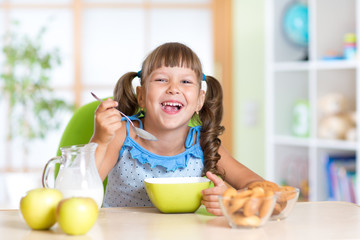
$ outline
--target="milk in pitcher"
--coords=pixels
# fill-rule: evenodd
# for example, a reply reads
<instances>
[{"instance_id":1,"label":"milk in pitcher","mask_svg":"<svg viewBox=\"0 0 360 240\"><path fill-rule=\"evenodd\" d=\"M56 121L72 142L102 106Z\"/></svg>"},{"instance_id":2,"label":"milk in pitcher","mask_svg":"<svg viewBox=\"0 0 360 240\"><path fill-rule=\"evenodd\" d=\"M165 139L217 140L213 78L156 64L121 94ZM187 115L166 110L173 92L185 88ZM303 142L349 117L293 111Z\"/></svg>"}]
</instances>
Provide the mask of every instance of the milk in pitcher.
<instances>
[{"instance_id":1,"label":"milk in pitcher","mask_svg":"<svg viewBox=\"0 0 360 240\"><path fill-rule=\"evenodd\" d=\"M62 192L64 198L77 197L89 197L95 200L97 204L98 208L101 208L103 200L104 192L102 183L98 184L88 183L92 180L83 179L79 174L80 170L76 168L63 168L59 173L56 179L55 188Z\"/></svg>"}]
</instances>

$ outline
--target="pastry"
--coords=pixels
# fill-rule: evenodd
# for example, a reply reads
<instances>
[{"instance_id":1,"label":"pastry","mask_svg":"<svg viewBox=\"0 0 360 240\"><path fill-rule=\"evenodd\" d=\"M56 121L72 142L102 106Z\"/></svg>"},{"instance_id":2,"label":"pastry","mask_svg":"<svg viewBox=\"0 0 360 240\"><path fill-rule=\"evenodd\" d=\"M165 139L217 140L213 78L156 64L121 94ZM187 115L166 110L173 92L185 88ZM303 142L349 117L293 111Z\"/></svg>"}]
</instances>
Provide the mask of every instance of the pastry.
<instances>
[{"instance_id":1,"label":"pastry","mask_svg":"<svg viewBox=\"0 0 360 240\"><path fill-rule=\"evenodd\" d=\"M279 187L276 183L269 181L259 181L251 183L248 185L248 189L252 189L256 187L260 187L264 189L265 190L277 191L279 188Z\"/></svg>"}]
</instances>

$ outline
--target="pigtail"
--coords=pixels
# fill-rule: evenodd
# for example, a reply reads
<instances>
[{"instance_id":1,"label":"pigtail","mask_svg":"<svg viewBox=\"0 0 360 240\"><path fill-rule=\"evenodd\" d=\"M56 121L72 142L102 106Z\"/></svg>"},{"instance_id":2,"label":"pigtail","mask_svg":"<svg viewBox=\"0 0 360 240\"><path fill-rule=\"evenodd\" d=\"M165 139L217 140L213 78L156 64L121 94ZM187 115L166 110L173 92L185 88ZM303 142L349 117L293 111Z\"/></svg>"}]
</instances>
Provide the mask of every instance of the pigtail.
<instances>
[{"instance_id":1,"label":"pigtail","mask_svg":"<svg viewBox=\"0 0 360 240\"><path fill-rule=\"evenodd\" d=\"M134 91L132 85L132 81L136 76L137 78L137 73L135 72L129 72L125 74L118 80L118 81L114 89L113 95L115 102L116 100L119 104L117 108L124 113L131 116L137 113L139 107L135 92Z\"/></svg>"},{"instance_id":2,"label":"pigtail","mask_svg":"<svg viewBox=\"0 0 360 240\"><path fill-rule=\"evenodd\" d=\"M199 117L202 124L201 136L200 137L200 144L203 150L204 156L204 165L203 176L208 171L218 175L224 178L225 172L217 167L217 163L221 157L218 151L221 144L219 137L223 132L225 128L221 125L223 114L223 94L221 85L218 80L210 76L206 77L207 88L205 100L204 104L202 108L199 113Z\"/></svg>"}]
</instances>

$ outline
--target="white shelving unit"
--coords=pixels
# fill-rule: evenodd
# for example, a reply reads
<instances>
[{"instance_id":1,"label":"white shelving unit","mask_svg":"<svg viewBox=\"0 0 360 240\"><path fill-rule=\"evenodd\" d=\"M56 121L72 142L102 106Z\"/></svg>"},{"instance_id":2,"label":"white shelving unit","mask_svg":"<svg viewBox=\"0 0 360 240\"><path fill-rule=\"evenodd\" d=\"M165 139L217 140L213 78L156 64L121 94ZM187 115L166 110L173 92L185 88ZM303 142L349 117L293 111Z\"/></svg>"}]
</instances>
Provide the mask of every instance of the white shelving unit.
<instances>
[{"instance_id":1,"label":"white shelving unit","mask_svg":"<svg viewBox=\"0 0 360 240\"><path fill-rule=\"evenodd\" d=\"M325 166L326 157L330 154L354 154L357 158L360 154L360 137L355 141L320 139L318 135L318 125L320 121L320 116L318 112L318 100L325 94L335 92L343 94L348 98L349 110L357 111L357 136L360 136L360 57L352 60L322 60L329 51L343 52L344 34L351 32L357 34L357 46L360 46L360 0L311 0L297 1L304 3L308 6L309 42L306 50L308 54L308 60L302 60L305 51L287 41L281 26L284 10L296 0L266 0L266 7L266 136L266 178L275 182L301 186L301 184L308 186L308 200L313 201L328 200L328 183ZM294 103L302 98L309 103L310 125L309 137L295 137L292 132L292 114ZM360 178L356 177L356 187L357 203L360 199ZM356 160L356 173L360 174L360 161Z\"/></svg>"}]
</instances>

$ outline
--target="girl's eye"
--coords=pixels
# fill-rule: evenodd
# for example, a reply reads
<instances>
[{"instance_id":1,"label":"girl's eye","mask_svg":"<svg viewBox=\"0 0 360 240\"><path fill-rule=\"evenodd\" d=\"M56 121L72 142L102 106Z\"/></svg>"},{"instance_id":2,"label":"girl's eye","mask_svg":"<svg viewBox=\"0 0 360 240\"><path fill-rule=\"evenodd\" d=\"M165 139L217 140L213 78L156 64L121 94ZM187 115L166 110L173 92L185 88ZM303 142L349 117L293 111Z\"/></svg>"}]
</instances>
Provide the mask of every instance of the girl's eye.
<instances>
[{"instance_id":1,"label":"girl's eye","mask_svg":"<svg viewBox=\"0 0 360 240\"><path fill-rule=\"evenodd\" d=\"M154 81L161 82L166 82L166 80L161 78L157 79Z\"/></svg>"},{"instance_id":2,"label":"girl's eye","mask_svg":"<svg viewBox=\"0 0 360 240\"><path fill-rule=\"evenodd\" d=\"M189 80L182 80L181 83L187 84L191 84L193 82Z\"/></svg>"}]
</instances>

